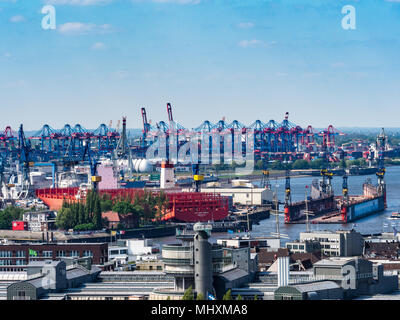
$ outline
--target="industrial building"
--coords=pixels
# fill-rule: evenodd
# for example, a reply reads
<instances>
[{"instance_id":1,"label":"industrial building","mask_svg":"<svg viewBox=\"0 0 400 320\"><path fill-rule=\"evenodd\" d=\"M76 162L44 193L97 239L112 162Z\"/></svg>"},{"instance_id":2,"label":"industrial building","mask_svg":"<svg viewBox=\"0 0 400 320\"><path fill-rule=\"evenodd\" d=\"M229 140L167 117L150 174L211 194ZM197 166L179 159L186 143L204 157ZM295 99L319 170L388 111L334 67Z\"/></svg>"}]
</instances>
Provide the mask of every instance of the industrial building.
<instances>
[{"instance_id":1,"label":"industrial building","mask_svg":"<svg viewBox=\"0 0 400 320\"><path fill-rule=\"evenodd\" d=\"M300 233L300 241L299 245L306 245L305 241L316 241L320 243L321 249L322 254L329 256L345 257L354 256L360 256L363 254L364 244L364 240L361 234L353 230L339 230L335 232L331 231L318 231L304 232Z\"/></svg>"},{"instance_id":2,"label":"industrial building","mask_svg":"<svg viewBox=\"0 0 400 320\"><path fill-rule=\"evenodd\" d=\"M255 250L261 248L267 248L276 249L280 248L280 239L276 237L254 237L242 236L240 237L239 236L232 238L221 238L217 240L217 243L225 247L230 248L238 248L249 247Z\"/></svg>"},{"instance_id":3,"label":"industrial building","mask_svg":"<svg viewBox=\"0 0 400 320\"><path fill-rule=\"evenodd\" d=\"M45 210L47 211L37 211L25 212L23 215L23 221L27 222L28 224L28 230L33 231L39 231L39 232L51 230L55 229L55 222L56 216L54 212L49 210Z\"/></svg>"},{"instance_id":4,"label":"industrial building","mask_svg":"<svg viewBox=\"0 0 400 320\"><path fill-rule=\"evenodd\" d=\"M162 249L162 260L164 264L164 270L165 274L174 278L173 287L169 288L156 289L150 296L150 299L180 299L183 295L185 290L192 286L197 294L202 294L205 298L208 293L220 298L230 288L243 285L251 280L252 276L256 270L255 263L256 256L251 257L249 248L225 248L219 244L212 244L208 242L208 234L210 226L199 224L194 226L195 234L188 234L177 237L183 243L169 244L164 245Z\"/></svg>"},{"instance_id":5,"label":"industrial building","mask_svg":"<svg viewBox=\"0 0 400 320\"><path fill-rule=\"evenodd\" d=\"M295 253L311 253L319 251L321 251L321 244L319 241L315 240L305 240L301 242L300 241L286 242L285 246L290 252Z\"/></svg>"},{"instance_id":6,"label":"industrial building","mask_svg":"<svg viewBox=\"0 0 400 320\"><path fill-rule=\"evenodd\" d=\"M49 293L59 293L66 289L79 286L86 282L92 282L96 280L101 271L98 267L87 264L81 264L76 261L73 262L67 266L66 261L55 261L47 260L45 261L38 261L32 262L26 267L27 278L28 279L11 283L7 288L7 300L37 300Z\"/></svg>"},{"instance_id":7,"label":"industrial building","mask_svg":"<svg viewBox=\"0 0 400 320\"><path fill-rule=\"evenodd\" d=\"M321 282L308 283L293 285L279 287L274 293L275 300L334 300L343 299L343 289L336 283L332 281L319 281Z\"/></svg>"}]
</instances>

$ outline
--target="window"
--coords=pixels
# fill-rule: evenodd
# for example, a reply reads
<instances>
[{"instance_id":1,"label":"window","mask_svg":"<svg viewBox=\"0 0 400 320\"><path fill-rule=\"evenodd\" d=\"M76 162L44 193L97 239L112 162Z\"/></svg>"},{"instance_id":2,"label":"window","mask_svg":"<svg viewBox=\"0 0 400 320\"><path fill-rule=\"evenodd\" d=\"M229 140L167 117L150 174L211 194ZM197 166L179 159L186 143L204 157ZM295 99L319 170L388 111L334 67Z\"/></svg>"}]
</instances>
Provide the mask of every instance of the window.
<instances>
[{"instance_id":1,"label":"window","mask_svg":"<svg viewBox=\"0 0 400 320\"><path fill-rule=\"evenodd\" d=\"M12 251L0 251L0 257L12 257Z\"/></svg>"},{"instance_id":2,"label":"window","mask_svg":"<svg viewBox=\"0 0 400 320\"><path fill-rule=\"evenodd\" d=\"M62 250L61 251L57 251L56 256L59 257L66 257L66 252Z\"/></svg>"},{"instance_id":3,"label":"window","mask_svg":"<svg viewBox=\"0 0 400 320\"><path fill-rule=\"evenodd\" d=\"M16 257L25 257L25 251L19 250L21 251L16 251Z\"/></svg>"},{"instance_id":4,"label":"window","mask_svg":"<svg viewBox=\"0 0 400 320\"><path fill-rule=\"evenodd\" d=\"M79 251L75 250L72 250L70 254L71 257L79 257Z\"/></svg>"},{"instance_id":5,"label":"window","mask_svg":"<svg viewBox=\"0 0 400 320\"><path fill-rule=\"evenodd\" d=\"M52 255L52 251L43 251L43 252L42 256L45 257L50 257L51 259Z\"/></svg>"},{"instance_id":6,"label":"window","mask_svg":"<svg viewBox=\"0 0 400 320\"><path fill-rule=\"evenodd\" d=\"M86 250L83 252L83 256L86 257L92 257L93 255L91 250Z\"/></svg>"},{"instance_id":7,"label":"window","mask_svg":"<svg viewBox=\"0 0 400 320\"><path fill-rule=\"evenodd\" d=\"M16 261L16 265L25 265L25 263L26 265L25 260L19 259L17 260Z\"/></svg>"}]
</instances>

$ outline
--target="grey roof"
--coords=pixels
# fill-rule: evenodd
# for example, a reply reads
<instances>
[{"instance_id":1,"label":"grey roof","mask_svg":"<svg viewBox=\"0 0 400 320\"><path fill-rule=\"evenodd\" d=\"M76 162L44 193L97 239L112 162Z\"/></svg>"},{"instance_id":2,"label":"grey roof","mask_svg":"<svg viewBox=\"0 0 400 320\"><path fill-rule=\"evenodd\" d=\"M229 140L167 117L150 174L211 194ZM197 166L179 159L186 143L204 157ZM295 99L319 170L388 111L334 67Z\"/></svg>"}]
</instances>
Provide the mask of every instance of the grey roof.
<instances>
[{"instance_id":1,"label":"grey roof","mask_svg":"<svg viewBox=\"0 0 400 320\"><path fill-rule=\"evenodd\" d=\"M86 272L80 268L72 268L74 269L67 270L66 275L67 280L69 280L81 277L86 275L90 273L88 272Z\"/></svg>"},{"instance_id":2,"label":"grey roof","mask_svg":"<svg viewBox=\"0 0 400 320\"><path fill-rule=\"evenodd\" d=\"M55 261L50 259L48 260L38 260L30 261L28 265L26 266L31 267L37 267L52 266L56 266L62 261Z\"/></svg>"},{"instance_id":3,"label":"grey roof","mask_svg":"<svg viewBox=\"0 0 400 320\"><path fill-rule=\"evenodd\" d=\"M39 276L39 277L29 280L26 281L26 282L31 284L37 288L42 288L44 285L49 286L55 284L55 281L51 279L48 277L43 276Z\"/></svg>"},{"instance_id":4,"label":"grey roof","mask_svg":"<svg viewBox=\"0 0 400 320\"><path fill-rule=\"evenodd\" d=\"M230 270L220 274L218 275L228 281L232 281L248 276L249 274L245 271L241 269L237 268Z\"/></svg>"},{"instance_id":5,"label":"grey roof","mask_svg":"<svg viewBox=\"0 0 400 320\"><path fill-rule=\"evenodd\" d=\"M322 282L317 282L309 283L294 285L290 286L296 288L298 291L303 292L318 291L322 290L335 289L341 288L338 284L333 281L320 281Z\"/></svg>"},{"instance_id":6,"label":"grey roof","mask_svg":"<svg viewBox=\"0 0 400 320\"><path fill-rule=\"evenodd\" d=\"M353 260L354 260L354 258L348 257L346 258L340 258L324 259L314 263L314 266L342 266Z\"/></svg>"}]
</instances>

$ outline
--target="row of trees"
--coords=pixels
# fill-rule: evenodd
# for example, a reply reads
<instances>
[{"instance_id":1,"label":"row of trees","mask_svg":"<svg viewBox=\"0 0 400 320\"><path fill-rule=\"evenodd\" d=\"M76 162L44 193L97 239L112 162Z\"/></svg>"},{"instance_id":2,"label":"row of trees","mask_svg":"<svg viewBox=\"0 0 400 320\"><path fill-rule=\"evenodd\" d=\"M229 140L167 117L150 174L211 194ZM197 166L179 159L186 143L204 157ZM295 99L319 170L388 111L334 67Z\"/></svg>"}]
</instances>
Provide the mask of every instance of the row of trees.
<instances>
[{"instance_id":1,"label":"row of trees","mask_svg":"<svg viewBox=\"0 0 400 320\"><path fill-rule=\"evenodd\" d=\"M87 230L92 230L101 229L103 225L101 214L102 213L101 206L101 202L100 198L98 194L94 192L88 192L85 203L79 201L74 203L64 201L62 208L57 214L56 223L57 227L65 230L69 229L73 229L78 231Z\"/></svg>"},{"instance_id":2,"label":"row of trees","mask_svg":"<svg viewBox=\"0 0 400 320\"><path fill-rule=\"evenodd\" d=\"M137 194L132 198L128 196L111 199L111 195L105 194L101 196L97 193L93 192L89 192L85 203L77 201L76 203L64 202L62 208L57 215L56 224L60 229L89 230L101 229L105 223L102 218L102 212L113 211L118 213L123 217L129 214L133 214L138 220L145 224L160 221L168 206L168 199L165 193L161 192L156 194L149 192L145 192L142 194Z\"/></svg>"}]
</instances>

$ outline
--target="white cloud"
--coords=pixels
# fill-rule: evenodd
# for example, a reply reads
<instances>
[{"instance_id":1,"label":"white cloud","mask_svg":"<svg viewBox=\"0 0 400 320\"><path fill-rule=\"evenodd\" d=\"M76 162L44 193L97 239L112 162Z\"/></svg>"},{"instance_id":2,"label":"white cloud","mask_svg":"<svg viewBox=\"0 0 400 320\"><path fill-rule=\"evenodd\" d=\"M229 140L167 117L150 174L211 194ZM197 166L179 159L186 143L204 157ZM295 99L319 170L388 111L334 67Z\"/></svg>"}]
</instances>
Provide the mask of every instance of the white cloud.
<instances>
[{"instance_id":1,"label":"white cloud","mask_svg":"<svg viewBox=\"0 0 400 320\"><path fill-rule=\"evenodd\" d=\"M255 39L251 39L253 40L243 40L239 42L238 41L238 46L244 48L264 47L267 46L274 44L276 43L274 41L267 43L263 41Z\"/></svg>"},{"instance_id":2,"label":"white cloud","mask_svg":"<svg viewBox=\"0 0 400 320\"><path fill-rule=\"evenodd\" d=\"M10 22L16 23L25 21L25 18L24 17L20 15L15 15L17 16L13 16L10 18Z\"/></svg>"},{"instance_id":3,"label":"white cloud","mask_svg":"<svg viewBox=\"0 0 400 320\"><path fill-rule=\"evenodd\" d=\"M105 44L101 42L96 42L98 43L94 43L91 48L91 49L96 50L101 50L105 48Z\"/></svg>"},{"instance_id":4,"label":"white cloud","mask_svg":"<svg viewBox=\"0 0 400 320\"><path fill-rule=\"evenodd\" d=\"M83 6L98 5L102 5L111 3L114 0L45 0L45 3L49 5L72 5Z\"/></svg>"},{"instance_id":5,"label":"white cloud","mask_svg":"<svg viewBox=\"0 0 400 320\"><path fill-rule=\"evenodd\" d=\"M243 23L239 23L237 26L240 28L241 28L245 29L254 27L254 23L250 22L241 22Z\"/></svg>"},{"instance_id":6,"label":"white cloud","mask_svg":"<svg viewBox=\"0 0 400 320\"><path fill-rule=\"evenodd\" d=\"M79 35L95 33L96 34L102 34L109 33L113 32L113 27L109 24L98 25L91 23L72 22L68 22L68 23L63 24L58 27L59 32L66 35Z\"/></svg>"}]
</instances>

